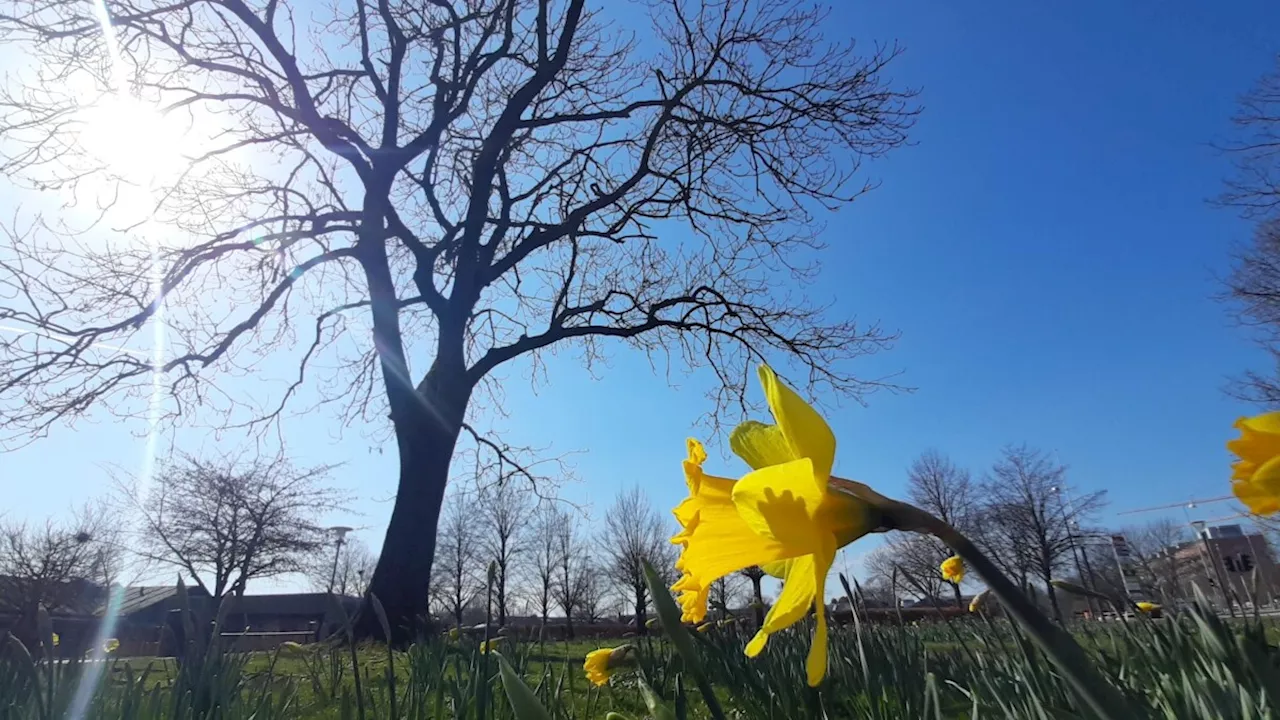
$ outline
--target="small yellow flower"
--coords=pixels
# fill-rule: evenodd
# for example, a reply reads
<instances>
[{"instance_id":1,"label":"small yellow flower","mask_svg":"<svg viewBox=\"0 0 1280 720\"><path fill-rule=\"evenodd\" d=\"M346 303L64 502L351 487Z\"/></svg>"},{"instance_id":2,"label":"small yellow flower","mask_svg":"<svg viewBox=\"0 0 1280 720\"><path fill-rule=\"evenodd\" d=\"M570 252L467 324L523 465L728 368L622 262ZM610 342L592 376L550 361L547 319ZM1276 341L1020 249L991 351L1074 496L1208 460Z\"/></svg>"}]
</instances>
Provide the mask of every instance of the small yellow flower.
<instances>
[{"instance_id":1,"label":"small yellow flower","mask_svg":"<svg viewBox=\"0 0 1280 720\"><path fill-rule=\"evenodd\" d=\"M655 617L646 620L645 625L646 629L654 629L658 626L659 622L659 618Z\"/></svg>"},{"instance_id":2,"label":"small yellow flower","mask_svg":"<svg viewBox=\"0 0 1280 720\"><path fill-rule=\"evenodd\" d=\"M983 591L974 596L970 603L968 608L970 613L977 613L984 607L989 598L990 590L983 590Z\"/></svg>"},{"instance_id":3,"label":"small yellow flower","mask_svg":"<svg viewBox=\"0 0 1280 720\"><path fill-rule=\"evenodd\" d=\"M481 642L479 648L481 653L487 654L492 650L498 650L498 640L497 638Z\"/></svg>"},{"instance_id":4,"label":"small yellow flower","mask_svg":"<svg viewBox=\"0 0 1280 720\"><path fill-rule=\"evenodd\" d=\"M1234 494L1252 512L1259 515L1270 515L1280 511L1280 412L1272 412L1248 418L1241 418L1233 425L1241 431L1241 436L1228 442L1226 447L1240 459L1232 465L1232 489Z\"/></svg>"},{"instance_id":5,"label":"small yellow flower","mask_svg":"<svg viewBox=\"0 0 1280 720\"><path fill-rule=\"evenodd\" d=\"M827 630L822 593L837 549L874 530L868 503L829 487L837 442L825 419L780 380L767 365L758 370L775 426L748 420L731 433L730 448L753 470L737 481L702 473L706 452L698 441L689 439L684 471L690 495L674 511L682 529L671 541L683 547L676 566L682 575L672 589L677 591L685 622L701 622L706 616L709 591L715 580L754 565L784 577L783 589L756 636L746 645L745 654L755 658L764 648L770 635L800 621L815 609L816 629L806 664L809 685L818 685L825 675L827 660Z\"/></svg>"},{"instance_id":6,"label":"small yellow flower","mask_svg":"<svg viewBox=\"0 0 1280 720\"><path fill-rule=\"evenodd\" d=\"M119 648L120 644L117 638L108 638L104 644L104 651L106 654L110 654L114 652Z\"/></svg>"},{"instance_id":7,"label":"small yellow flower","mask_svg":"<svg viewBox=\"0 0 1280 720\"><path fill-rule=\"evenodd\" d=\"M1150 613L1154 611L1159 610L1161 606L1158 604L1146 601L1136 602L1135 605L1142 613Z\"/></svg>"},{"instance_id":8,"label":"small yellow flower","mask_svg":"<svg viewBox=\"0 0 1280 720\"><path fill-rule=\"evenodd\" d=\"M54 632L51 636L53 646L56 647L60 645L60 637L58 633Z\"/></svg>"},{"instance_id":9,"label":"small yellow flower","mask_svg":"<svg viewBox=\"0 0 1280 720\"><path fill-rule=\"evenodd\" d=\"M453 641L457 641L461 636L461 632L459 628L455 627L449 630L447 635L449 640Z\"/></svg>"},{"instance_id":10,"label":"small yellow flower","mask_svg":"<svg viewBox=\"0 0 1280 720\"><path fill-rule=\"evenodd\" d=\"M616 648L601 648L588 653L584 662L584 672L588 680L598 687L606 684L614 673L629 657L631 650L630 645L624 645Z\"/></svg>"},{"instance_id":11,"label":"small yellow flower","mask_svg":"<svg viewBox=\"0 0 1280 720\"><path fill-rule=\"evenodd\" d=\"M958 556L952 556L943 561L940 567L942 576L944 580L957 584L962 583L965 572L965 567L962 559Z\"/></svg>"}]
</instances>

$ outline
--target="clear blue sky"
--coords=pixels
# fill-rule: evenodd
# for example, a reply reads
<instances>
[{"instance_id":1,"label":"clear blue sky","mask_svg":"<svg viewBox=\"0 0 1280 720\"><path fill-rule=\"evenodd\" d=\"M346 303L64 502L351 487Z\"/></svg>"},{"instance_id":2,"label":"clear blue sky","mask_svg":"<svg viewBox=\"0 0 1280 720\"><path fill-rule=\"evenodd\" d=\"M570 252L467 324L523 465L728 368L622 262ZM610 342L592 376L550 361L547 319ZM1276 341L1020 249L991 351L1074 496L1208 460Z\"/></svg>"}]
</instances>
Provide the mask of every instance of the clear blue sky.
<instances>
[{"instance_id":1,"label":"clear blue sky","mask_svg":"<svg viewBox=\"0 0 1280 720\"><path fill-rule=\"evenodd\" d=\"M809 294L903 333L895 349L862 364L868 377L899 371L914 394L874 394L865 408L847 402L829 415L840 442L837 472L897 495L910 459L933 446L980 475L1006 443L1024 442L1058 452L1076 487L1109 490L1111 504L1104 522L1123 524L1116 511L1226 494L1230 423L1248 408L1221 394L1225 376L1264 362L1212 297L1232 245L1248 239L1249 225L1204 201L1217 192L1228 165L1208 145L1228 132L1235 99L1269 68L1280 49L1280 4L1267 0L1211 4L1190 0L1167 2L986 3L844 1L831 19L832 33L903 44L907 51L889 70L900 84L920 87L925 110L909 146L866 168L883 186L828 221L823 279ZM531 394L523 367L507 369L507 428L511 441L582 453L573 458L582 482L565 487L565 494L602 512L618 488L640 483L664 507L681 499L683 442L701 412L706 376L693 376L673 390L644 361L620 347L594 380L580 371L567 353L552 360L548 384ZM8 514L41 516L103 490L102 462L136 467L144 444L104 416L0 458L0 478ZM377 546L394 487L393 445L382 455L356 428L337 441L326 418L312 417L289 425L291 451L308 462L347 461L335 478L359 496L361 516L336 520L364 526L362 537ZM711 469L736 474L739 465L713 459ZM1202 513L1213 518L1231 511L1221 504Z\"/></svg>"}]
</instances>

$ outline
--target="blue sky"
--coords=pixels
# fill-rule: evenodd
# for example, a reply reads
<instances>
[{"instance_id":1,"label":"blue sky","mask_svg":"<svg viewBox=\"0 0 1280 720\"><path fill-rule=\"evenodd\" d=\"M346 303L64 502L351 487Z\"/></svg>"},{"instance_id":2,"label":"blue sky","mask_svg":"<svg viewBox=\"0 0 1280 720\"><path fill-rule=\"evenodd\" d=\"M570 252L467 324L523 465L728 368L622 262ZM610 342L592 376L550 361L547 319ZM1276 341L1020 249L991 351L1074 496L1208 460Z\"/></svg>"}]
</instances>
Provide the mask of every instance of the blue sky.
<instances>
[{"instance_id":1,"label":"blue sky","mask_svg":"<svg viewBox=\"0 0 1280 720\"><path fill-rule=\"evenodd\" d=\"M1228 165L1208 145L1227 134L1236 97L1271 67L1280 42L1280 4L1258 0L1215 5L1188 0L1120 3L1092 1L1071 3L844 2L831 18L832 34L903 43L907 51L889 70L899 84L920 87L925 111L912 137L915 144L865 168L882 187L828 219L823 277L807 294L902 333L894 350L862 362L867 377L897 372L913 393L871 395L867 408L845 401L828 415L840 441L837 472L897 495L912 457L933 446L981 476L1005 444L1025 442L1057 453L1079 489L1107 489L1111 502L1103 522L1125 524L1118 511L1226 494L1228 457L1223 446L1236 416L1252 410L1220 392L1227 376L1264 361L1213 298L1231 246L1249 238L1248 224L1204 202L1217 192ZM548 383L531 393L525 367L505 369L509 440L572 453L578 481L564 485L563 494L602 513L617 490L638 483L663 507L681 499L683 441L702 412L706 375L684 378L677 389L652 373L646 359L618 347L608 365L589 378L566 353L551 359ZM104 491L103 463L136 468L143 454L142 426L124 426L103 416L0 458L5 510L11 516L43 516ZM394 446L379 448L357 427L337 436L329 418L311 416L287 427L289 447L304 462L346 461L334 479L359 497L352 516L336 517L376 547L394 489ZM742 468L722 458L708 468L732 475ZM181 442L216 447L217 439L185 435ZM1215 517L1232 512L1222 503L1201 515Z\"/></svg>"}]
</instances>

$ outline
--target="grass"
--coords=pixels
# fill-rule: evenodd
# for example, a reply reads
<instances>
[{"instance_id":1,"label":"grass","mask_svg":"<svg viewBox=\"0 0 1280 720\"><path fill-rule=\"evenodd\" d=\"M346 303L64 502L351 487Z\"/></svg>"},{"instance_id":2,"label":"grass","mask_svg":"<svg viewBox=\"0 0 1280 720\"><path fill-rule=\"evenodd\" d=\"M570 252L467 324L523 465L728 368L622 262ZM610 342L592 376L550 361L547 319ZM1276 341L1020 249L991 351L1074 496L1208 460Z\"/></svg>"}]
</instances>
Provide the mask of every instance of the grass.
<instances>
[{"instance_id":1,"label":"grass","mask_svg":"<svg viewBox=\"0 0 1280 720\"><path fill-rule=\"evenodd\" d=\"M732 626L691 634L697 665L705 672L726 715L741 720L816 718L863 720L952 720L979 718L1092 718L1038 649L1009 622L969 619L909 627L872 626L833 628L828 678L817 691L805 685L804 665L811 629L802 625L772 638L764 655L750 660L741 653L752 629ZM473 641L451 642L441 637L389 655L385 647L315 646L244 655L207 652L186 656L182 669L174 659L122 659L110 663L84 718L94 720L360 720L517 720L498 674L497 655L482 655ZM1072 628L1105 679L1133 704L1136 718L1246 719L1280 718L1280 654L1274 644L1280 628L1263 621L1226 622L1208 614L1187 613L1172 619L1084 625ZM630 719L663 715L646 709L642 679L675 718L709 718L712 712L697 690L692 664L661 637L629 639L637 648L637 662L602 689L591 688L581 673L583 657L598 646L589 642L503 643L498 649L552 718L559 720L600 719L613 712ZM52 720L66 717L79 679L93 664L57 665L29 655L11 639L0 655L0 720Z\"/></svg>"}]
</instances>

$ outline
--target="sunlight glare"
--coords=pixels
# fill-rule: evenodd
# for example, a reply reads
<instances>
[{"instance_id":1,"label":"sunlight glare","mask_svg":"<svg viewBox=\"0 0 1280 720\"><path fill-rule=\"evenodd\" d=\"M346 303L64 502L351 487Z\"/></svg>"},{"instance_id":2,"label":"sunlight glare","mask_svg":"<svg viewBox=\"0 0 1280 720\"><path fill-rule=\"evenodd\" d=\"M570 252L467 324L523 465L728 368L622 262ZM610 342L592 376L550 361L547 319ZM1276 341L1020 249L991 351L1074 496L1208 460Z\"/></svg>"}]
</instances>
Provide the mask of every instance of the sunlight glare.
<instances>
[{"instance_id":1,"label":"sunlight glare","mask_svg":"<svg viewBox=\"0 0 1280 720\"><path fill-rule=\"evenodd\" d=\"M77 138L81 149L94 160L105 165L108 171L133 184L146 187L158 181L172 177L181 171L185 161L182 150L187 130L176 117L163 115L156 107L122 93L110 93L92 106L85 108L82 114L82 129Z\"/></svg>"}]
</instances>

